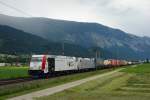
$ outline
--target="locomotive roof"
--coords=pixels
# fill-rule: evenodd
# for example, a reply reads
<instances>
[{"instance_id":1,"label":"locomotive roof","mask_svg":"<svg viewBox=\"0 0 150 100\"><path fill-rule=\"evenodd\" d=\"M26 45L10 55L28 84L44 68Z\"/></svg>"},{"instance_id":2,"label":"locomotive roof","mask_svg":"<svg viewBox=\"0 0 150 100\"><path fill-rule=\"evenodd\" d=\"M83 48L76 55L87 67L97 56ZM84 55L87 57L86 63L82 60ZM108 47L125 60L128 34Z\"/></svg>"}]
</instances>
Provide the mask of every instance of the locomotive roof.
<instances>
[{"instance_id":1,"label":"locomotive roof","mask_svg":"<svg viewBox=\"0 0 150 100\"><path fill-rule=\"evenodd\" d=\"M61 55L46 55L47 57L54 58L58 58L56 57L61 58L71 58L75 59L76 58L81 59L85 58L83 59L89 59L91 58L78 57L65 56ZM32 57L43 57L45 55L32 55ZM92 57L92 59L93 59L93 58Z\"/></svg>"}]
</instances>

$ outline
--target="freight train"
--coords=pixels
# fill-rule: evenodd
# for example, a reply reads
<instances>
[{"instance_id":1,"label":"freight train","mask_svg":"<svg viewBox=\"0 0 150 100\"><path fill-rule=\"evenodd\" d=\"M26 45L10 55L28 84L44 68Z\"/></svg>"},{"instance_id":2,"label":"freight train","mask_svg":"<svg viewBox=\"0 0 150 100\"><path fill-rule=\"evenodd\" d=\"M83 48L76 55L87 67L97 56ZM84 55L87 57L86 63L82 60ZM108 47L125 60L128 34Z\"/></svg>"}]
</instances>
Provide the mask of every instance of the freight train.
<instances>
[{"instance_id":1,"label":"freight train","mask_svg":"<svg viewBox=\"0 0 150 100\"><path fill-rule=\"evenodd\" d=\"M124 60L118 60L112 59L106 60L90 58L74 57L65 56L51 55L32 55L31 61L30 63L29 74L33 76L38 76L49 75L53 75L57 73L72 73L77 72L88 71L97 69L113 67L117 66L121 66L129 64L130 63Z\"/></svg>"}]
</instances>

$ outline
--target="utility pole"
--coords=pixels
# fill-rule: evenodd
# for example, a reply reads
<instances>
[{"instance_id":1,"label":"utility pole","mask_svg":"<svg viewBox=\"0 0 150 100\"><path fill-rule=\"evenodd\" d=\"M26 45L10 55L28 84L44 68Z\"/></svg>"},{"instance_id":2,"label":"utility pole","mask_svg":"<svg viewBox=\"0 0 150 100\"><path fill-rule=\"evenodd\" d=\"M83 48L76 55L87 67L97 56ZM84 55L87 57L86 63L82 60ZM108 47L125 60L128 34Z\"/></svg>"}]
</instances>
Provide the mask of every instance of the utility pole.
<instances>
[{"instance_id":1,"label":"utility pole","mask_svg":"<svg viewBox=\"0 0 150 100\"><path fill-rule=\"evenodd\" d=\"M116 63L117 67L119 63L118 62L119 58L118 57L118 48L116 48L116 61L117 59Z\"/></svg>"},{"instance_id":2,"label":"utility pole","mask_svg":"<svg viewBox=\"0 0 150 100\"><path fill-rule=\"evenodd\" d=\"M98 58L100 58L100 51L98 51Z\"/></svg>"},{"instance_id":3,"label":"utility pole","mask_svg":"<svg viewBox=\"0 0 150 100\"><path fill-rule=\"evenodd\" d=\"M97 48L95 50L95 67L97 71L97 59L98 55Z\"/></svg>"},{"instance_id":4,"label":"utility pole","mask_svg":"<svg viewBox=\"0 0 150 100\"><path fill-rule=\"evenodd\" d=\"M64 55L64 40L62 43L62 55Z\"/></svg>"}]
</instances>

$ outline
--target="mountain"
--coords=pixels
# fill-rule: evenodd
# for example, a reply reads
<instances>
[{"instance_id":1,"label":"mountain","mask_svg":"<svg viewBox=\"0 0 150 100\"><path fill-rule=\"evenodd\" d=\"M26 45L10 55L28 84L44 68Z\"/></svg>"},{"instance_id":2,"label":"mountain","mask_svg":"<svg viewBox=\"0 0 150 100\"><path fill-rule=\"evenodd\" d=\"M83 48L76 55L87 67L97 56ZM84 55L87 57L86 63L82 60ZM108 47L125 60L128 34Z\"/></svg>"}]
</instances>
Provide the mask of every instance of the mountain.
<instances>
[{"instance_id":1,"label":"mountain","mask_svg":"<svg viewBox=\"0 0 150 100\"><path fill-rule=\"evenodd\" d=\"M62 44L48 41L38 36L30 34L25 32L8 26L0 25L0 53L15 54L29 54L33 53L42 54L47 53L58 54L62 54ZM77 45L69 44L65 43L64 45L65 47L65 51L64 49L65 55L77 56L81 56L85 57L87 56L89 57L93 55L92 53L85 48L82 47Z\"/></svg>"},{"instance_id":2,"label":"mountain","mask_svg":"<svg viewBox=\"0 0 150 100\"><path fill-rule=\"evenodd\" d=\"M15 17L3 15L0 15L0 24L4 25L8 25L17 29L19 29L37 36L39 36L47 40L47 41L51 41L59 43L63 42L75 45L81 46L88 49L95 47L100 48L111 53L112 54L117 58L131 58L135 59L135 58L139 59L150 58L150 38L148 37L140 37L127 33L124 32L118 29L114 29L97 23L90 23L76 22L72 21L58 20L46 18L31 18ZM100 53L103 54L103 52Z\"/></svg>"},{"instance_id":3,"label":"mountain","mask_svg":"<svg viewBox=\"0 0 150 100\"><path fill-rule=\"evenodd\" d=\"M42 49L46 49L44 47L48 42L42 38L28 33L22 31L8 26L0 25L0 52L3 53L17 53L15 52L19 53L17 52L23 53L27 53L25 52L31 53L32 51L35 52L42 52Z\"/></svg>"}]
</instances>

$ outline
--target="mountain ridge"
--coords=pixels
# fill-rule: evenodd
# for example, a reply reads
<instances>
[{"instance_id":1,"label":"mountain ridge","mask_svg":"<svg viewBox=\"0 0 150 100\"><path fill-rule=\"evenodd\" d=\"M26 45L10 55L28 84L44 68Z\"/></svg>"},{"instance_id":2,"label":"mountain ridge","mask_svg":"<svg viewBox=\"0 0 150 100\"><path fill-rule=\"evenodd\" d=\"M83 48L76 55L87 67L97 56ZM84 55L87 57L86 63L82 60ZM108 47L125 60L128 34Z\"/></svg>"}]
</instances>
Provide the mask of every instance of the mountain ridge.
<instances>
[{"instance_id":1,"label":"mountain ridge","mask_svg":"<svg viewBox=\"0 0 150 100\"><path fill-rule=\"evenodd\" d=\"M149 52L150 46L150 38L148 37L141 37L127 33L119 29L116 29L112 28L96 23L77 22L73 21L57 20L46 18L39 17L37 18L30 18L14 17L2 15L0 15L0 24L7 25L8 25L17 29L20 29L24 31L41 37L49 41L51 41L61 43L65 41L65 42L73 44L79 45L86 48L97 47L102 48L105 50L110 51L116 55L118 51L120 56L125 56L127 55L123 55L128 53L135 57L136 58L145 58L150 57L150 50Z\"/></svg>"},{"instance_id":2,"label":"mountain ridge","mask_svg":"<svg viewBox=\"0 0 150 100\"><path fill-rule=\"evenodd\" d=\"M62 55L62 52L66 53L65 54L65 55L72 56L90 57L93 57L93 53L91 52L86 48L81 47L81 46L70 44L64 43L64 47L65 47L64 51L63 51L62 50L62 44L60 43L51 42L44 39L38 36L34 35L30 34L32 33L27 33L21 30L16 29L9 26L4 25L0 25L0 53L9 54L14 54L12 55L19 54L49 54Z\"/></svg>"}]
</instances>

